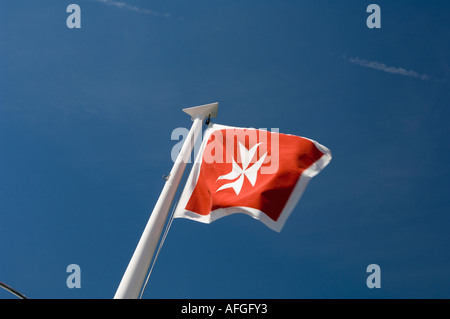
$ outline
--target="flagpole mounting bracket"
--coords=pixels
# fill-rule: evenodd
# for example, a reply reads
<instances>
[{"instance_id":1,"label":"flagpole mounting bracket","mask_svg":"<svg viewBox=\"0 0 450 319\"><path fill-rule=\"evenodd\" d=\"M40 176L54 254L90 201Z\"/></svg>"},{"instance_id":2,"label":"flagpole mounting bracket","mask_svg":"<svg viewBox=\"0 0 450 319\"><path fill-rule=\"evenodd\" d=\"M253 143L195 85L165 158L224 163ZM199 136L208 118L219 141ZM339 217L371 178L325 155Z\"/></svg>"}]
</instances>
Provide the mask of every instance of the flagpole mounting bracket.
<instances>
[{"instance_id":1,"label":"flagpole mounting bracket","mask_svg":"<svg viewBox=\"0 0 450 319\"><path fill-rule=\"evenodd\" d=\"M208 125L210 124L211 120L211 115L209 114L207 119L205 120L205 124Z\"/></svg>"}]
</instances>

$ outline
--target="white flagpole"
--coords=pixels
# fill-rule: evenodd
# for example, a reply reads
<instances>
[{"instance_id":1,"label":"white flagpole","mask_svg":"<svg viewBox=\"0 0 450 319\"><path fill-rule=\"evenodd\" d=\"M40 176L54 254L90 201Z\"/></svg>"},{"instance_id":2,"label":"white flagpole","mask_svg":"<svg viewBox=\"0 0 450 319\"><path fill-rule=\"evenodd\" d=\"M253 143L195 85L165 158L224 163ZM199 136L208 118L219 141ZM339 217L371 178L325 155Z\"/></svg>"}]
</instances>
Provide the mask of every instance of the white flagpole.
<instances>
[{"instance_id":1,"label":"white flagpole","mask_svg":"<svg viewBox=\"0 0 450 319\"><path fill-rule=\"evenodd\" d=\"M190 115L193 122L192 126L165 184L141 237L113 299L138 299L141 290L152 259L168 216L176 192L191 154L197 138L201 135L203 120L209 116L213 118L217 116L218 102L184 109L182 110Z\"/></svg>"}]
</instances>

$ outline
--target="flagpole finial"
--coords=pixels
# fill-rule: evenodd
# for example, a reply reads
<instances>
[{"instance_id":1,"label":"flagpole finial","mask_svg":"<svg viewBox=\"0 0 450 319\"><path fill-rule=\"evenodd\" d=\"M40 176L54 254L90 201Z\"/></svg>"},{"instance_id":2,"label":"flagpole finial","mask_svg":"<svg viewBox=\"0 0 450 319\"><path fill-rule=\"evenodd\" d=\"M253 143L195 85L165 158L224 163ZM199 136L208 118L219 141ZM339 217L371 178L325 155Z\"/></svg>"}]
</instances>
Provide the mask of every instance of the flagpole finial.
<instances>
[{"instance_id":1,"label":"flagpole finial","mask_svg":"<svg viewBox=\"0 0 450 319\"><path fill-rule=\"evenodd\" d=\"M193 121L196 118L204 119L209 117L213 118L217 117L218 109L218 102L214 102L216 103L212 103L183 109L184 112L190 115Z\"/></svg>"}]
</instances>

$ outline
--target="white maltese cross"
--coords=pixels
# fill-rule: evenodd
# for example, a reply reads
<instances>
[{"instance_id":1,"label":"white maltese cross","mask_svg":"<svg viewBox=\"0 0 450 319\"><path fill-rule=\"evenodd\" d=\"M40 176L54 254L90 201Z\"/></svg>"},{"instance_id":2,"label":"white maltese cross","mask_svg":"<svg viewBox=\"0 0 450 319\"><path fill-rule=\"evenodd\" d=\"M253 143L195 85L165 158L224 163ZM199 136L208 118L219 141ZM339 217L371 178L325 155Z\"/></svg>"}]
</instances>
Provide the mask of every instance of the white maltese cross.
<instances>
[{"instance_id":1,"label":"white maltese cross","mask_svg":"<svg viewBox=\"0 0 450 319\"><path fill-rule=\"evenodd\" d=\"M237 163L232 156L232 171L225 175L219 176L217 181L222 179L231 180L238 178L236 181L229 183L223 185L215 191L217 192L224 189L231 188L235 191L236 195L239 195L244 181L244 175L249 180L252 186L254 186L256 182L257 176L258 171L263 163L267 154L267 152L255 163L252 166L248 167L251 161L255 154L258 147L261 143L256 144L249 150L243 145L239 141L239 147L242 164L242 169Z\"/></svg>"}]
</instances>

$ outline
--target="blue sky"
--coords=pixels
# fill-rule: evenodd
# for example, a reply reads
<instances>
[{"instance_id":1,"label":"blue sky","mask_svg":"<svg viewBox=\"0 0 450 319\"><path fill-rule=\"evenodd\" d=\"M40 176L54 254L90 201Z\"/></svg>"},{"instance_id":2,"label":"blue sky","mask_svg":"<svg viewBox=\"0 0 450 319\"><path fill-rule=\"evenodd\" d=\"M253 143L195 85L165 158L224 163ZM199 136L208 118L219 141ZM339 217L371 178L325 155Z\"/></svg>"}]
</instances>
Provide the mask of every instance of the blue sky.
<instances>
[{"instance_id":1,"label":"blue sky","mask_svg":"<svg viewBox=\"0 0 450 319\"><path fill-rule=\"evenodd\" d=\"M174 220L143 298L450 298L449 210L450 110L450 29L448 1L273 1L140 1L136 0L20 1L5 0L0 5L0 279L31 298L112 298L163 186L162 176L171 169L172 129L191 126L190 119L181 108L219 101L218 123L242 127L279 128L280 132L309 137L330 148L334 159L311 183L280 234L247 216L233 215L207 225L179 219ZM81 29L68 29L66 7L73 2L81 7ZM381 29L368 29L366 7L373 2L381 7ZM375 263L381 267L381 289L368 289L366 267ZM78 264L81 269L81 288L68 289L66 284L68 264ZM0 298L11 298L10 294L0 290Z\"/></svg>"}]
</instances>

